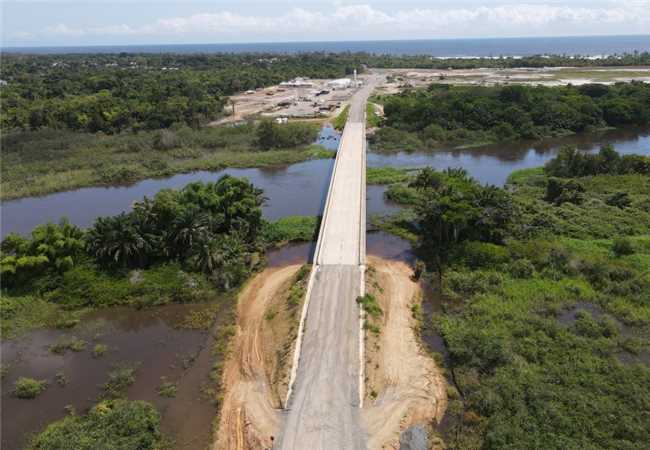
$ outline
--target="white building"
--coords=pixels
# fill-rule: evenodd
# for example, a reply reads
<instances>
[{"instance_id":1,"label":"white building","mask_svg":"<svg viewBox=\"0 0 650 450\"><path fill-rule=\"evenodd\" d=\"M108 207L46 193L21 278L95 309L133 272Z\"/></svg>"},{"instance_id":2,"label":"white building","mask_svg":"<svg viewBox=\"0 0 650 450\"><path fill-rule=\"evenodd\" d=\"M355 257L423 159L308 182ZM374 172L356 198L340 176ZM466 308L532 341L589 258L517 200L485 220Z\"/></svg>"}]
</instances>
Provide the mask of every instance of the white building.
<instances>
[{"instance_id":1,"label":"white building","mask_svg":"<svg viewBox=\"0 0 650 450\"><path fill-rule=\"evenodd\" d=\"M298 77L294 79L289 81L283 82L280 83L280 86L285 87L300 88L304 88L313 87L313 83L305 78Z\"/></svg>"},{"instance_id":2,"label":"white building","mask_svg":"<svg viewBox=\"0 0 650 450\"><path fill-rule=\"evenodd\" d=\"M346 89L352 86L352 80L349 78L340 78L342 79L337 79L329 81L327 84L330 88L335 89Z\"/></svg>"}]
</instances>

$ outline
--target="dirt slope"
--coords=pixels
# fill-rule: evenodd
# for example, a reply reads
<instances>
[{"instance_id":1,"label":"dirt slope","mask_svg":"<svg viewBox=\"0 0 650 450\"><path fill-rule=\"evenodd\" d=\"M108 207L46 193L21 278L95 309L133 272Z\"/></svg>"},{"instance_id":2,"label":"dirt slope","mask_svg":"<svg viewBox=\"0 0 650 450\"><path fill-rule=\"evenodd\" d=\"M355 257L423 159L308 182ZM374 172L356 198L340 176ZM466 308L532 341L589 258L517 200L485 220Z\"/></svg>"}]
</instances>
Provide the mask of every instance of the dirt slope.
<instances>
[{"instance_id":1,"label":"dirt slope","mask_svg":"<svg viewBox=\"0 0 650 450\"><path fill-rule=\"evenodd\" d=\"M414 424L429 424L434 420L439 421L444 414L447 402L445 379L431 357L424 352L416 334L416 320L412 317L411 306L422 297L419 285L410 279L412 271L405 263L369 257L369 265L375 269L368 274L367 291L376 296L383 312L381 331L377 337L367 332L366 361L366 400L362 416L368 435L368 449L399 448L399 433Z\"/></svg>"},{"instance_id":2,"label":"dirt slope","mask_svg":"<svg viewBox=\"0 0 650 450\"><path fill-rule=\"evenodd\" d=\"M241 292L238 303L237 331L230 354L225 366L223 384L225 391L218 432L213 448L217 450L234 450L271 448L271 436L276 436L280 425L280 414L278 410L277 395L269 382L268 373L273 371L268 368L268 355L275 353L274 343L265 339L266 313L273 304L278 302L278 297L283 296L300 266L294 265L281 268L267 269L252 279Z\"/></svg>"}]
</instances>

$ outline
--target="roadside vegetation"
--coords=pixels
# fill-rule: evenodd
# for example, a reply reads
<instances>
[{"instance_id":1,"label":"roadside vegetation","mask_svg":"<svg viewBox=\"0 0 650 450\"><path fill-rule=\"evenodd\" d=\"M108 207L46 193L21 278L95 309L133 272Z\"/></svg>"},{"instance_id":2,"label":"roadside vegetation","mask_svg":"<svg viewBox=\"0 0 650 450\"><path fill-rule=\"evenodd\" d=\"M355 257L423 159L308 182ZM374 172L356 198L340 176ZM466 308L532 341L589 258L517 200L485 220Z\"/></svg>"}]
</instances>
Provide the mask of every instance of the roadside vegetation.
<instances>
[{"instance_id":1,"label":"roadside vegetation","mask_svg":"<svg viewBox=\"0 0 650 450\"><path fill-rule=\"evenodd\" d=\"M112 135L73 132L68 130L44 129L6 133L0 138L3 151L2 180L2 200L89 186L130 184L149 177L164 177L179 173L200 170L220 170L227 167L254 167L290 164L314 158L331 158L335 153L313 144L320 130L317 125L299 122L279 125L272 122L263 122L257 125L251 123L234 126L194 129L184 126L174 126L169 129Z\"/></svg>"},{"instance_id":2,"label":"roadside vegetation","mask_svg":"<svg viewBox=\"0 0 650 450\"><path fill-rule=\"evenodd\" d=\"M334 120L333 119L332 125L337 131L342 132L345 127L348 118L350 107L348 104L337 116Z\"/></svg>"},{"instance_id":3,"label":"roadside vegetation","mask_svg":"<svg viewBox=\"0 0 650 450\"><path fill-rule=\"evenodd\" d=\"M447 366L451 383L445 443L452 448L520 449L549 448L642 448L650 445L647 415L650 402L650 242L650 181L645 168L649 158L619 156L608 147L592 157L566 148L543 169L514 173L507 189L480 185L461 170L434 171L428 168L400 189L410 192L407 211L390 224L415 238L416 252L441 290L443 311L434 323L448 350ZM548 196L560 182L562 202ZM623 169L632 159L634 169Z\"/></svg>"},{"instance_id":4,"label":"roadside vegetation","mask_svg":"<svg viewBox=\"0 0 650 450\"><path fill-rule=\"evenodd\" d=\"M628 125L650 125L650 85L639 82L630 82L611 85L591 84L579 86L544 87L540 86L516 86L472 87L432 84L426 89L407 90L399 94L380 97L384 107L384 126L374 134L373 139L376 148L390 150L394 149L411 150L436 146L441 144L474 145L520 139L535 139Z\"/></svg>"},{"instance_id":5,"label":"roadside vegetation","mask_svg":"<svg viewBox=\"0 0 650 450\"><path fill-rule=\"evenodd\" d=\"M366 126L369 128L375 128L381 126L381 118L378 114L376 110L377 106L369 101L366 106Z\"/></svg>"}]
</instances>

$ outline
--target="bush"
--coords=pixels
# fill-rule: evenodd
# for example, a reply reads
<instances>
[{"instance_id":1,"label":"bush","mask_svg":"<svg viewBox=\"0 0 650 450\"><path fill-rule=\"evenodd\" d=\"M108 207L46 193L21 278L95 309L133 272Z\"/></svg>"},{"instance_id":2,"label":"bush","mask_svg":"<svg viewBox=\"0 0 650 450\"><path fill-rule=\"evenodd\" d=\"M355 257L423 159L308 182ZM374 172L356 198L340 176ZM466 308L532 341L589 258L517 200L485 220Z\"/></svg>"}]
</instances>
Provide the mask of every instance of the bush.
<instances>
[{"instance_id":1,"label":"bush","mask_svg":"<svg viewBox=\"0 0 650 450\"><path fill-rule=\"evenodd\" d=\"M135 374L136 368L125 366L114 368L108 375L108 381L103 386L104 396L108 398L117 398L123 396L127 388L135 382Z\"/></svg>"},{"instance_id":2,"label":"bush","mask_svg":"<svg viewBox=\"0 0 650 450\"><path fill-rule=\"evenodd\" d=\"M621 192L619 191L609 196L606 200L606 205L614 206L622 209L631 206L631 200L627 192Z\"/></svg>"},{"instance_id":3,"label":"bush","mask_svg":"<svg viewBox=\"0 0 650 450\"><path fill-rule=\"evenodd\" d=\"M558 206L566 202L576 204L581 204L584 199L583 193L585 192L584 187L579 183L573 180L564 180L554 177L550 177L547 182L545 200L553 203Z\"/></svg>"},{"instance_id":4,"label":"bush","mask_svg":"<svg viewBox=\"0 0 650 450\"><path fill-rule=\"evenodd\" d=\"M634 248L632 242L629 238L618 238L613 241L612 249L613 253L618 257L623 256L630 255L634 253Z\"/></svg>"},{"instance_id":5,"label":"bush","mask_svg":"<svg viewBox=\"0 0 650 450\"><path fill-rule=\"evenodd\" d=\"M513 277L525 279L526 278L531 278L533 275L535 270L534 266L530 260L524 259L518 259L510 264L509 270Z\"/></svg>"},{"instance_id":6,"label":"bush","mask_svg":"<svg viewBox=\"0 0 650 450\"><path fill-rule=\"evenodd\" d=\"M69 449L82 450L120 450L127 449L152 450L161 448L162 436L160 429L160 415L152 405L143 401L110 400L101 402L92 408L86 416L80 416L73 414L50 424L29 443L27 450L65 450Z\"/></svg>"},{"instance_id":7,"label":"bush","mask_svg":"<svg viewBox=\"0 0 650 450\"><path fill-rule=\"evenodd\" d=\"M17 397L23 399L34 399L39 395L47 388L47 384L45 380L37 380L30 378L25 377L21 377L15 382L13 394Z\"/></svg>"},{"instance_id":8,"label":"bush","mask_svg":"<svg viewBox=\"0 0 650 450\"><path fill-rule=\"evenodd\" d=\"M476 294L488 292L491 289L500 285L503 281L502 275L492 272L482 272L480 271L468 272L448 271L444 278L445 287L451 294L455 294L464 298L468 298Z\"/></svg>"},{"instance_id":9,"label":"bush","mask_svg":"<svg viewBox=\"0 0 650 450\"><path fill-rule=\"evenodd\" d=\"M154 135L153 146L156 150L171 150L179 147L183 144L179 137L173 130L163 129L158 132Z\"/></svg>"},{"instance_id":10,"label":"bush","mask_svg":"<svg viewBox=\"0 0 650 450\"><path fill-rule=\"evenodd\" d=\"M490 243L473 241L465 243L460 251L460 253L468 266L472 268L491 267L508 262L510 259L508 249L505 247Z\"/></svg>"}]
</instances>

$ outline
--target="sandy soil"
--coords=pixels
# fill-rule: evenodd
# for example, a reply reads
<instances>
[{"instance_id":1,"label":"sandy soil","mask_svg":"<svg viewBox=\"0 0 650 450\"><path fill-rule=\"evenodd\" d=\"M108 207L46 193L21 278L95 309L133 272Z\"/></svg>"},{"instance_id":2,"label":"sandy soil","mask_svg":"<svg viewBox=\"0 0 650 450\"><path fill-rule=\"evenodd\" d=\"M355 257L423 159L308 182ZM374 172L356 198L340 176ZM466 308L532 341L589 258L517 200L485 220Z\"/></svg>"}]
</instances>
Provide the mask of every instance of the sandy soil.
<instances>
[{"instance_id":1,"label":"sandy soil","mask_svg":"<svg viewBox=\"0 0 650 450\"><path fill-rule=\"evenodd\" d=\"M283 377L281 371L275 365L273 357L286 338L282 333L290 333L289 327L271 329L267 312L273 309L286 298L285 294L300 266L294 265L288 267L267 269L252 279L241 292L238 302L237 332L232 345L232 349L225 366L223 384L226 390L221 411L218 433L213 449L220 450L266 449L272 447L271 436L277 436L280 423L279 399L282 389L272 385L271 380L275 373L280 381Z\"/></svg>"},{"instance_id":2,"label":"sandy soil","mask_svg":"<svg viewBox=\"0 0 650 450\"><path fill-rule=\"evenodd\" d=\"M367 291L375 295L384 312L379 336L371 337L372 333L367 333L368 337L366 349L366 389L367 397L362 417L369 437L367 449L399 448L399 434L410 426L417 424L429 424L434 420L439 422L443 417L447 403L445 379L433 360L422 348L416 333L417 321L412 317L411 306L422 298L419 285L410 279L412 272L409 266L402 262L390 261L371 257L368 264L375 269L368 274Z\"/></svg>"},{"instance_id":3,"label":"sandy soil","mask_svg":"<svg viewBox=\"0 0 650 450\"><path fill-rule=\"evenodd\" d=\"M575 68L571 67L490 69L491 68L463 69L390 69L381 71L391 75L395 78L392 82L384 84L378 91L388 94L400 92L405 85L416 87L423 87L433 83L460 85L483 85L488 86L500 84L520 84L554 86L571 84L576 85L591 83L613 84L620 81L625 82L636 80L650 83L650 67L593 67Z\"/></svg>"},{"instance_id":4,"label":"sandy soil","mask_svg":"<svg viewBox=\"0 0 650 450\"><path fill-rule=\"evenodd\" d=\"M242 121L250 117L262 116L269 117L285 117L301 119L317 118L321 120L335 117L337 112L344 107L355 92L357 88L350 88L338 90L331 89L327 84L330 80L326 79L312 79L313 86L297 88L291 87L271 86L250 92L249 91L236 94L229 97L229 101L224 108L228 115L208 125L215 126ZM329 93L316 96L313 92L326 89ZM320 106L330 108L321 110ZM361 80L366 77L360 76Z\"/></svg>"}]
</instances>

